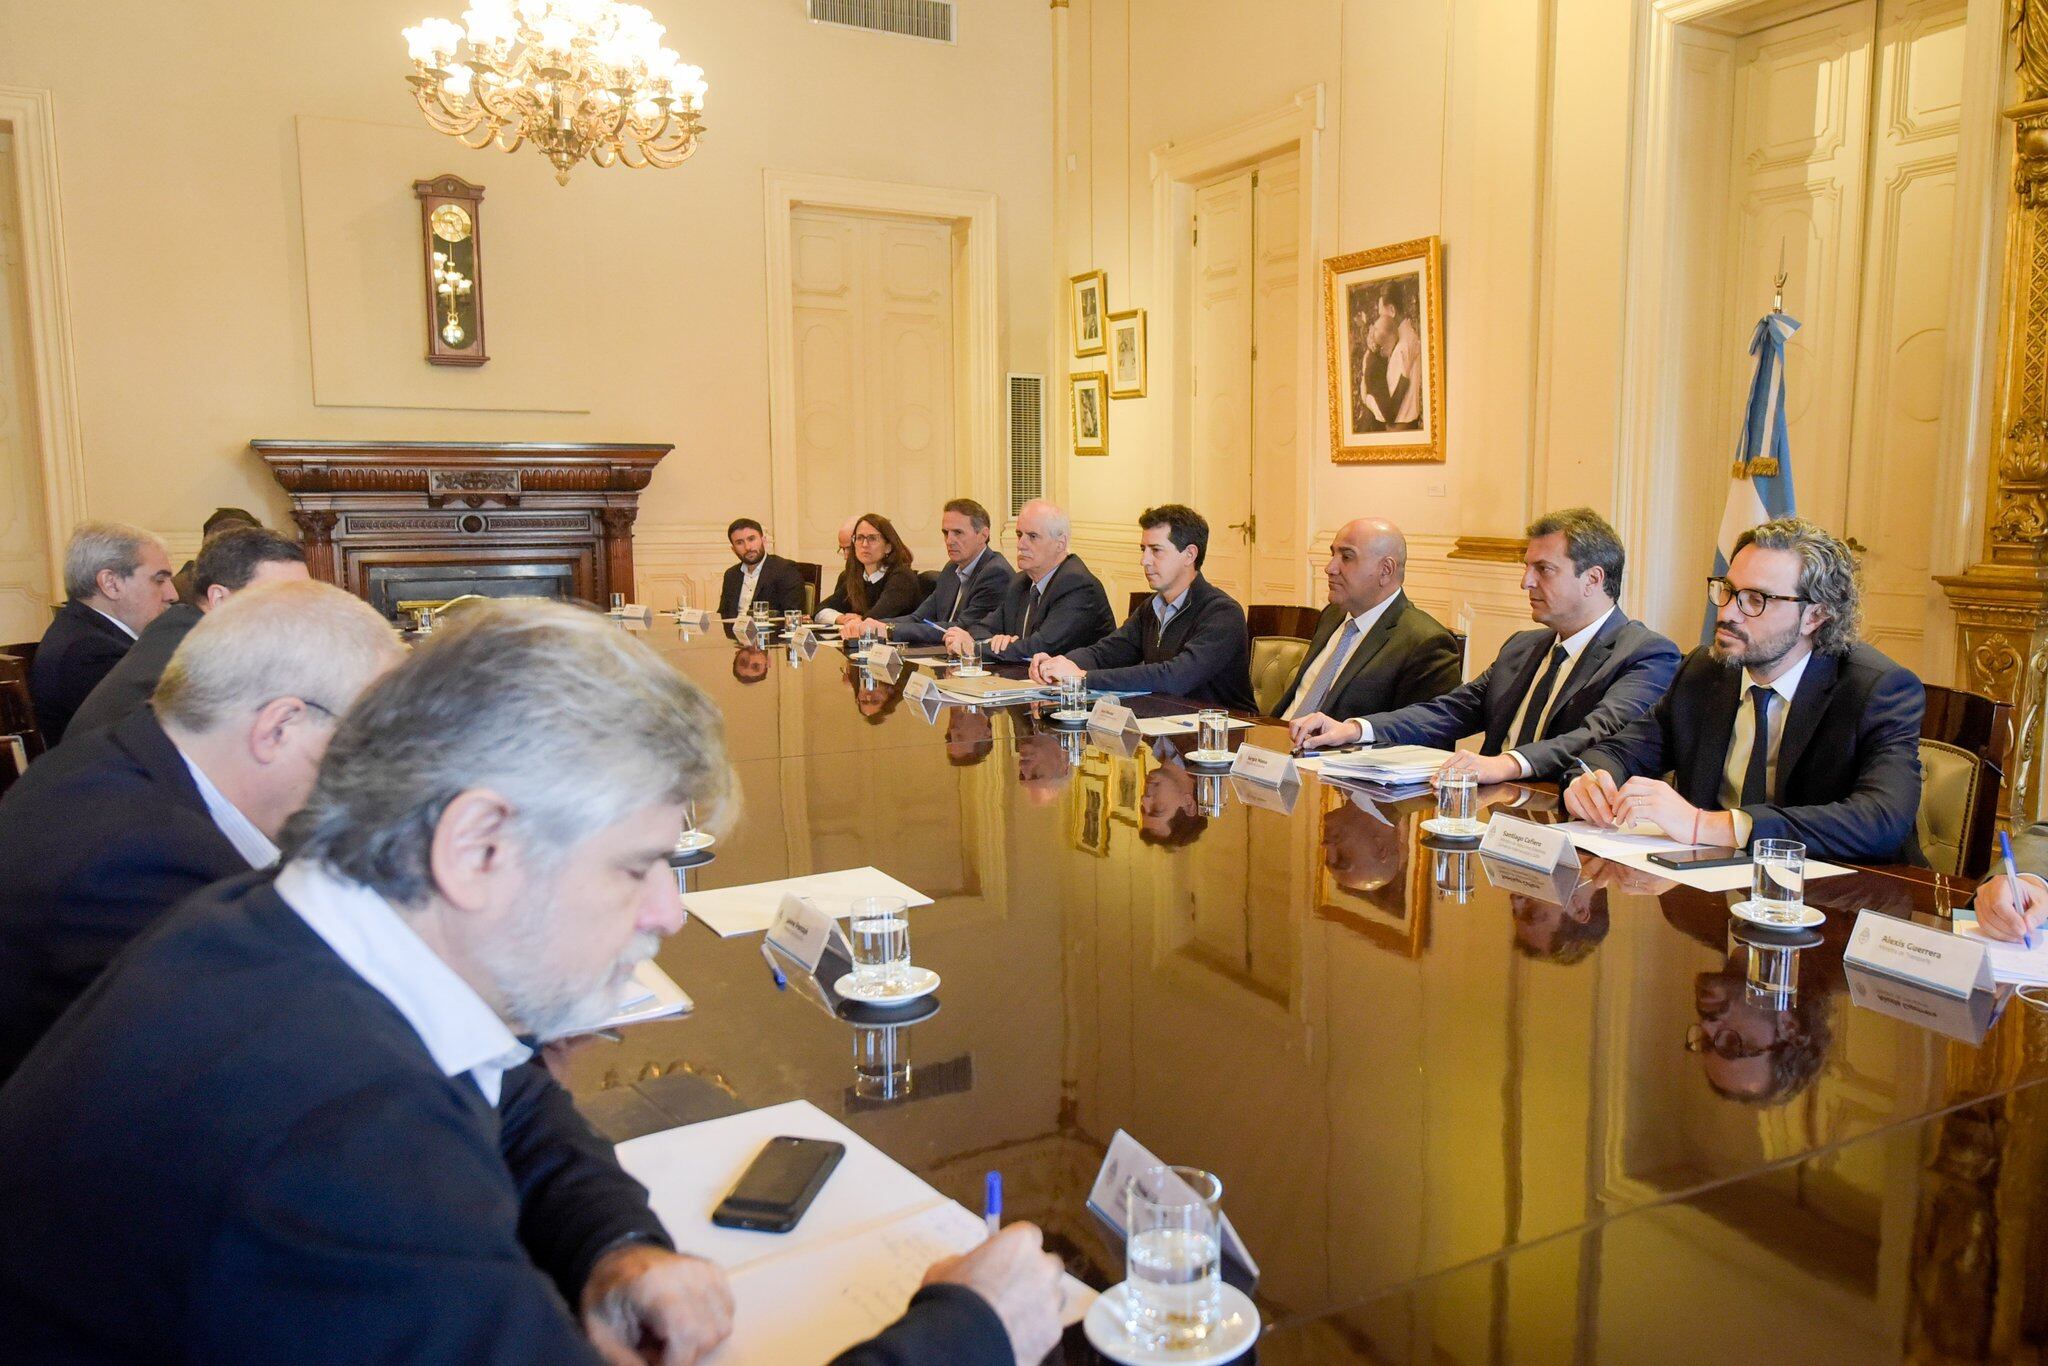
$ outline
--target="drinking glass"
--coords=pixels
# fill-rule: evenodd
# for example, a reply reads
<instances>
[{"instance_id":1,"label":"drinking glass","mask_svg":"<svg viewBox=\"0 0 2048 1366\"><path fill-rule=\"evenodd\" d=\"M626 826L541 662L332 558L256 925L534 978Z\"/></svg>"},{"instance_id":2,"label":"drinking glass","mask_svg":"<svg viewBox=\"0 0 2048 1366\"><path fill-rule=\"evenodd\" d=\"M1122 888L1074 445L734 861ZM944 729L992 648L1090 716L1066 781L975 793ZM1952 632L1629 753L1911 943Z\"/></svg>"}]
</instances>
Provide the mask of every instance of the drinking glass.
<instances>
[{"instance_id":1,"label":"drinking glass","mask_svg":"<svg viewBox=\"0 0 2048 1366\"><path fill-rule=\"evenodd\" d=\"M872 620L864 620L861 629L859 637L859 652L864 655L873 650L879 642L879 630Z\"/></svg>"},{"instance_id":2,"label":"drinking glass","mask_svg":"<svg viewBox=\"0 0 2048 1366\"><path fill-rule=\"evenodd\" d=\"M1452 832L1462 834L1478 833L1479 824L1476 818L1477 804L1476 800L1477 786L1475 775L1467 772L1440 774L1437 781L1437 818Z\"/></svg>"},{"instance_id":3,"label":"drinking glass","mask_svg":"<svg viewBox=\"0 0 2048 1366\"><path fill-rule=\"evenodd\" d=\"M1766 920L1789 924L1799 921L1803 908L1805 845L1796 841L1760 839L1751 843L1753 908Z\"/></svg>"},{"instance_id":4,"label":"drinking glass","mask_svg":"<svg viewBox=\"0 0 2048 1366\"><path fill-rule=\"evenodd\" d=\"M1228 719L1226 712L1219 709L1204 709L1197 714L1198 746L1204 757L1212 758L1227 749Z\"/></svg>"},{"instance_id":5,"label":"drinking glass","mask_svg":"<svg viewBox=\"0 0 2048 1366\"><path fill-rule=\"evenodd\" d=\"M1432 874L1433 885L1437 894L1454 904L1468 904L1473 895L1472 856L1469 850L1438 849L1433 851Z\"/></svg>"},{"instance_id":6,"label":"drinking glass","mask_svg":"<svg viewBox=\"0 0 2048 1366\"><path fill-rule=\"evenodd\" d=\"M793 609L783 612L783 628L787 635L793 640L802 620L802 612Z\"/></svg>"},{"instance_id":7,"label":"drinking glass","mask_svg":"<svg viewBox=\"0 0 2048 1366\"><path fill-rule=\"evenodd\" d=\"M978 641L963 632L965 638L954 651L953 658L957 668L963 670L974 670L978 668Z\"/></svg>"},{"instance_id":8,"label":"drinking glass","mask_svg":"<svg viewBox=\"0 0 2048 1366\"><path fill-rule=\"evenodd\" d=\"M1156 1165L1133 1176L1126 1186L1127 1270L1124 1326L1135 1343L1147 1351L1185 1349L1202 1343L1215 1329L1221 1317L1221 1181L1214 1174L1188 1167Z\"/></svg>"},{"instance_id":9,"label":"drinking glass","mask_svg":"<svg viewBox=\"0 0 2048 1366\"><path fill-rule=\"evenodd\" d=\"M852 903L849 919L849 932L856 983L869 990L899 991L907 985L910 950L905 900L894 896L857 897Z\"/></svg>"},{"instance_id":10,"label":"drinking glass","mask_svg":"<svg viewBox=\"0 0 2048 1366\"><path fill-rule=\"evenodd\" d=\"M1194 780L1197 808L1201 815L1212 819L1222 817L1226 808L1226 781L1228 775L1217 773L1197 773Z\"/></svg>"},{"instance_id":11,"label":"drinking glass","mask_svg":"<svg viewBox=\"0 0 2048 1366\"><path fill-rule=\"evenodd\" d=\"M1087 688L1084 676L1077 675L1062 677L1058 683L1059 695L1059 709L1064 713L1087 713Z\"/></svg>"},{"instance_id":12,"label":"drinking glass","mask_svg":"<svg viewBox=\"0 0 2048 1366\"><path fill-rule=\"evenodd\" d=\"M615 592L610 595L610 611L614 614L622 614L625 603L624 594Z\"/></svg>"},{"instance_id":13,"label":"drinking glass","mask_svg":"<svg viewBox=\"0 0 2048 1366\"><path fill-rule=\"evenodd\" d=\"M685 800L682 804L683 816L682 831L675 847L678 853L691 853L709 846L715 840L711 834L698 828L696 803L692 800Z\"/></svg>"},{"instance_id":14,"label":"drinking glass","mask_svg":"<svg viewBox=\"0 0 2048 1366\"><path fill-rule=\"evenodd\" d=\"M897 1100L909 1095L912 1088L912 1069L908 1026L855 1027L854 1045L854 1095L864 1099Z\"/></svg>"}]
</instances>

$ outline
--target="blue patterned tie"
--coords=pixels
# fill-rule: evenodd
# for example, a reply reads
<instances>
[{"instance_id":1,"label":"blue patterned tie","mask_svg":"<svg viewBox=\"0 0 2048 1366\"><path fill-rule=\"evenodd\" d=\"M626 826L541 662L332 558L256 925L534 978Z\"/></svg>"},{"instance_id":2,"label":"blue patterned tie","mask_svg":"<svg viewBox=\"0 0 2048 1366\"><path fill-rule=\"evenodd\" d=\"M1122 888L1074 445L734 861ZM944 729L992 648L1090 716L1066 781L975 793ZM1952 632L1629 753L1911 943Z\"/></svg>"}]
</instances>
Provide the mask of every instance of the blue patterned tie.
<instances>
[{"instance_id":1,"label":"blue patterned tie","mask_svg":"<svg viewBox=\"0 0 2048 1366\"><path fill-rule=\"evenodd\" d=\"M1356 618L1347 618L1336 645L1325 665L1294 711L1296 716L1304 716L1320 710L1326 695L1334 681L1341 664L1345 660L1350 646L1358 634Z\"/></svg>"}]
</instances>

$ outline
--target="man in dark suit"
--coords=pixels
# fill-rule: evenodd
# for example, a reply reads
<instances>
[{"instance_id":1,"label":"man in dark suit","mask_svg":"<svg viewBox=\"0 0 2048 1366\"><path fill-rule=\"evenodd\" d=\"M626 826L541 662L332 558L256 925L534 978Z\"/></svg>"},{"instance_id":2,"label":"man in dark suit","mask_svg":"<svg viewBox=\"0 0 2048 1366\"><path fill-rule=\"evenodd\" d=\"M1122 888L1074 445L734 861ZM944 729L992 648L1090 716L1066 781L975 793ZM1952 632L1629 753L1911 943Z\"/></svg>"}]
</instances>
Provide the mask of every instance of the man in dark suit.
<instances>
[{"instance_id":1,"label":"man in dark suit","mask_svg":"<svg viewBox=\"0 0 2048 1366\"><path fill-rule=\"evenodd\" d=\"M746 615L754 602L768 602L778 616L789 611L802 611L805 606L804 584L796 563L768 552L761 523L750 518L734 519L728 528L728 539L738 562L724 572L719 605L719 617L730 619Z\"/></svg>"},{"instance_id":2,"label":"man in dark suit","mask_svg":"<svg viewBox=\"0 0 2048 1366\"><path fill-rule=\"evenodd\" d=\"M1926 692L1915 675L1857 639L1860 605L1854 558L1843 542L1801 518L1782 518L1746 531L1737 539L1726 576L1709 580L1710 599L1718 606L1713 644L1691 652L1658 706L1581 756L1592 771L1573 780L1564 795L1573 815L1607 825L1647 822L1674 839L1694 844L1747 847L1753 838L1799 841L1815 859L1886 861L1911 857L1921 782L1918 746Z\"/></svg>"},{"instance_id":3,"label":"man in dark suit","mask_svg":"<svg viewBox=\"0 0 2048 1366\"><path fill-rule=\"evenodd\" d=\"M62 748L34 764L0 803L0 1081L10 1074L39 1038L126 944L175 903L208 883L272 863L282 823L304 800L336 719L367 682L395 662L403 650L388 624L363 602L332 586L302 582L241 592L194 628L165 672L154 700L108 730L74 734Z\"/></svg>"},{"instance_id":4,"label":"man in dark suit","mask_svg":"<svg viewBox=\"0 0 2048 1366\"><path fill-rule=\"evenodd\" d=\"M1432 617L1407 599L1403 590L1407 550L1401 530L1383 519L1365 518L1348 523L1335 536L1325 571L1329 600L1302 665L1275 708L1275 716L1293 723L1315 718L1364 716L1400 708L1439 696L1459 685L1461 658L1456 639Z\"/></svg>"},{"instance_id":5,"label":"man in dark suit","mask_svg":"<svg viewBox=\"0 0 2048 1366\"><path fill-rule=\"evenodd\" d=\"M203 615L236 591L275 582L304 581L309 577L304 549L296 542L263 527L233 525L206 540L194 564L192 583L198 606L175 602L146 627L128 652L88 695L71 720L66 734L74 743L83 735L108 728L143 708L176 649Z\"/></svg>"},{"instance_id":6,"label":"man in dark suit","mask_svg":"<svg viewBox=\"0 0 2048 1366\"><path fill-rule=\"evenodd\" d=\"M911 645L940 644L948 628L981 618L998 609L1014 575L1006 558L989 547L991 524L987 510L974 499L960 498L945 503L941 522L948 566L937 574L930 593L906 615L875 621L883 638ZM843 614L838 621L842 636L857 636L865 619Z\"/></svg>"},{"instance_id":7,"label":"man in dark suit","mask_svg":"<svg viewBox=\"0 0 2048 1366\"><path fill-rule=\"evenodd\" d=\"M59 743L76 709L128 651L140 632L177 598L164 545L149 532L122 523L88 522L74 530L64 558L67 601L41 639L30 669L29 683L39 731L49 746Z\"/></svg>"},{"instance_id":8,"label":"man in dark suit","mask_svg":"<svg viewBox=\"0 0 2048 1366\"><path fill-rule=\"evenodd\" d=\"M1209 529L1204 517L1184 505L1164 504L1141 513L1141 566L1154 596L1133 611L1119 630L1067 655L1048 651L1032 658L1031 677L1050 686L1067 677L1083 676L1092 688L1162 693L1235 710L1256 712L1249 676L1249 640L1243 607L1201 575Z\"/></svg>"},{"instance_id":9,"label":"man in dark suit","mask_svg":"<svg viewBox=\"0 0 2048 1366\"><path fill-rule=\"evenodd\" d=\"M997 607L979 619L948 628L941 642L957 652L969 637L986 643L990 658L1006 662L1027 662L1039 653L1057 654L1095 641L1115 630L1116 622L1101 583L1078 555L1069 554L1070 522L1063 510L1045 500L1031 500L1019 511L1017 523L1017 571Z\"/></svg>"},{"instance_id":10,"label":"man in dark suit","mask_svg":"<svg viewBox=\"0 0 2048 1366\"><path fill-rule=\"evenodd\" d=\"M1482 786L1525 778L1557 779L1581 751L1637 718L1661 696L1678 668L1680 653L1672 642L1618 609L1625 551L1612 527L1593 510L1581 507L1550 514L1529 526L1522 586L1541 629L1519 633L1507 640L1493 664L1478 677L1432 700L1344 722L1319 713L1293 722L1294 741L1312 748L1355 742L1452 746L1463 736L1483 731L1485 741L1479 752L1459 751L1445 768L1472 773Z\"/></svg>"},{"instance_id":11,"label":"man in dark suit","mask_svg":"<svg viewBox=\"0 0 2048 1366\"><path fill-rule=\"evenodd\" d=\"M531 1046L608 1018L632 972L682 920L668 863L687 801L719 806L731 781L716 708L645 645L596 616L561 604L488 602L462 613L363 695L334 735L307 803L283 831L284 867L215 884L171 911L67 1013L0 1092L1 1342L26 1360L407 1360L465 1362L697 1361L729 1332L733 1298L718 1266L676 1253L645 1195L530 1053ZM1038 1359L1057 1343L1060 1267L1028 1223L932 1268L902 1320L843 1361L994 1366Z\"/></svg>"}]
</instances>

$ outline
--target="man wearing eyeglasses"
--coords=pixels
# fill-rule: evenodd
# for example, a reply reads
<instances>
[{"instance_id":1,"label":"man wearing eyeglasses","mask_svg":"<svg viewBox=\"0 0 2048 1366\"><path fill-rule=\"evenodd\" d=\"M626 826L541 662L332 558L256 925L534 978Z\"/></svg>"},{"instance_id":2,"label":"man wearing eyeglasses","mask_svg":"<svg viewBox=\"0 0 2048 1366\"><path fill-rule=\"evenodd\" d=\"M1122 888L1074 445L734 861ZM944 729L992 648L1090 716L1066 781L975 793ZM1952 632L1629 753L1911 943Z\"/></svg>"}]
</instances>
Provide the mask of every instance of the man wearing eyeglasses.
<instances>
[{"instance_id":1,"label":"man wearing eyeglasses","mask_svg":"<svg viewBox=\"0 0 2048 1366\"><path fill-rule=\"evenodd\" d=\"M395 664L405 651L388 623L366 604L336 587L302 580L244 589L208 612L174 651L148 705L107 729L74 738L33 765L0 804L0 1082L124 946L172 905L203 886L276 861L275 840L286 819L305 802L338 716L367 684Z\"/></svg>"},{"instance_id":2,"label":"man wearing eyeglasses","mask_svg":"<svg viewBox=\"0 0 2048 1366\"><path fill-rule=\"evenodd\" d=\"M1803 519L1782 517L1739 536L1726 577L1709 580L1708 592L1717 609L1713 643L1689 654L1670 690L1652 711L1582 755L1587 768L1563 793L1571 814L1607 826L1648 825L1686 844L1742 847L1759 838L1799 841L1810 857L1884 862L1910 857L1921 784L1918 745L1926 692L1917 676L1858 639L1860 598L1855 561L1842 541Z\"/></svg>"}]
</instances>

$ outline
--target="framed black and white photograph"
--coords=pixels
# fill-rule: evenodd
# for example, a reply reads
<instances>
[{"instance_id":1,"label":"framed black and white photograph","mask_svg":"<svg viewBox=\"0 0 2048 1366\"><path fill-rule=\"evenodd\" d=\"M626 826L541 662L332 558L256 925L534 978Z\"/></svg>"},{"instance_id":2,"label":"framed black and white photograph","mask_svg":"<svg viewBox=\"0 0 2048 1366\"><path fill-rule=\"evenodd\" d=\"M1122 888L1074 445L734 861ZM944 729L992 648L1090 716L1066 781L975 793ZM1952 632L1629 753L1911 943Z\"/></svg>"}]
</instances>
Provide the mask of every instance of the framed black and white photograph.
<instances>
[{"instance_id":1,"label":"framed black and white photograph","mask_svg":"<svg viewBox=\"0 0 2048 1366\"><path fill-rule=\"evenodd\" d=\"M1100 371L1071 376L1071 405L1074 454L1083 455L1106 455L1109 394L1107 376Z\"/></svg>"},{"instance_id":2,"label":"framed black and white photograph","mask_svg":"<svg viewBox=\"0 0 2048 1366\"><path fill-rule=\"evenodd\" d=\"M1106 351L1105 332L1107 316L1106 275L1098 270L1072 277L1070 282L1074 339L1074 355L1079 356L1100 355Z\"/></svg>"},{"instance_id":3,"label":"framed black and white photograph","mask_svg":"<svg viewBox=\"0 0 2048 1366\"><path fill-rule=\"evenodd\" d=\"M1133 309L1110 314L1108 322L1108 343L1110 395L1115 398L1143 397L1146 391L1147 347L1145 310Z\"/></svg>"},{"instance_id":4,"label":"framed black and white photograph","mask_svg":"<svg viewBox=\"0 0 2048 1366\"><path fill-rule=\"evenodd\" d=\"M1444 377L1440 238L1430 237L1328 259L1324 262L1327 364L1333 460L1339 463L1386 462L1440 462L1445 459L1442 431Z\"/></svg>"}]
</instances>

